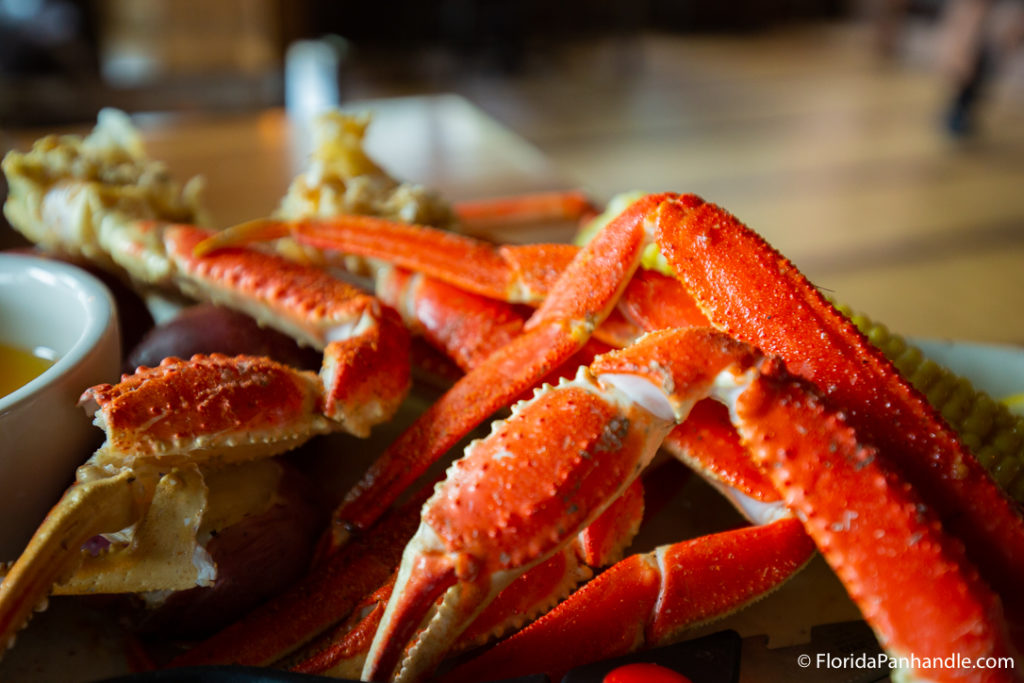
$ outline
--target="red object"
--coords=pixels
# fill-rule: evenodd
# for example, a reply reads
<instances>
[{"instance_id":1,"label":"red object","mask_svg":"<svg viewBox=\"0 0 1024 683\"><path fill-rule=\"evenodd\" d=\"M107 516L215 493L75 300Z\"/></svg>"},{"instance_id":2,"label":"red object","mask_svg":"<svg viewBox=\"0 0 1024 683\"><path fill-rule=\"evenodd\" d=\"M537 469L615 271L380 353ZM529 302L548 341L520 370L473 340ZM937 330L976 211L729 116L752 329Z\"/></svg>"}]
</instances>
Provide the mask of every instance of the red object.
<instances>
[{"instance_id":1,"label":"red object","mask_svg":"<svg viewBox=\"0 0 1024 683\"><path fill-rule=\"evenodd\" d=\"M611 671L603 678L602 683L692 683L689 678L670 669L654 663L634 663L621 666Z\"/></svg>"}]
</instances>

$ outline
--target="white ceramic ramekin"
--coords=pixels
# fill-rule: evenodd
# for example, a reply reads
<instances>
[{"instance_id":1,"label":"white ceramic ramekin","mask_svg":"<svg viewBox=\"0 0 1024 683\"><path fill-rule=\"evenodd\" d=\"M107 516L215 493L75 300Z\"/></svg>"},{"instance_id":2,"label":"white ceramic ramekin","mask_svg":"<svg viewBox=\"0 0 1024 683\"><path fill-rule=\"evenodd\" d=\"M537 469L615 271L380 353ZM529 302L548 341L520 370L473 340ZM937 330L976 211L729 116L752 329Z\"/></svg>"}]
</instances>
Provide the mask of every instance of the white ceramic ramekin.
<instances>
[{"instance_id":1,"label":"white ceramic ramekin","mask_svg":"<svg viewBox=\"0 0 1024 683\"><path fill-rule=\"evenodd\" d=\"M30 351L40 347L51 350L56 359L50 368L27 384L0 399L0 561L15 559L53 504L72 481L76 467L84 461L103 437L77 405L81 392L94 384L117 381L120 362L118 326L115 304L109 291L101 282L80 268L58 261L17 254L0 254L0 342Z\"/></svg>"}]
</instances>

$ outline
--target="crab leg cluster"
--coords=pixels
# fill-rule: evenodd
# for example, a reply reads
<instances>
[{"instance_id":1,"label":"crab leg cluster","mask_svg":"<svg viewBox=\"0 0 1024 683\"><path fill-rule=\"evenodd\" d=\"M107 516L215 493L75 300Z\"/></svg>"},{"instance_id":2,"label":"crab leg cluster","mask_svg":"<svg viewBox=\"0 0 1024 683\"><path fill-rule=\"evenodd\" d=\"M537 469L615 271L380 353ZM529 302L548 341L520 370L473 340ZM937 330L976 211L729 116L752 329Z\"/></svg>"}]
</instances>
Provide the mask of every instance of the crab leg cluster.
<instances>
[{"instance_id":1,"label":"crab leg cluster","mask_svg":"<svg viewBox=\"0 0 1024 683\"><path fill-rule=\"evenodd\" d=\"M503 247L377 218L335 215L320 204L316 219L262 220L214 235L180 223L135 196L121 197L101 183L46 179L24 173L6 210L15 222L33 226L36 240L111 262L133 278L231 305L326 351L321 377L246 358L176 360L86 393L108 437L0 588L0 635L8 638L55 579L63 579L79 560L60 549L139 521L137 533L172 536L170 520L198 517L205 503L200 461L212 465L274 454L336 427L361 434L392 411L408 383L407 368L392 367L406 352L407 336L398 314L314 268L236 245L266 238L290 237L304 258L327 263L333 253L371 258L379 293L414 329L453 357L466 374L389 447L344 499L322 544L321 563L301 585L241 626L198 646L176 663L273 662L365 602L341 629L341 643L298 666L337 674L365 657L363 679L423 680L451 653L476 641L544 610L593 567L611 563L636 533L638 477L662 445L721 489L755 526L677 544L622 561L535 624L453 673L453 680L480 680L486 666L511 660L553 672L591 658L674 640L688 626L742 607L794 574L817 546L893 656L983 658L1016 656L1022 604L1015 587L1024 566L1024 524L1020 514L936 413L790 263L728 213L692 195L654 194L633 203L582 249L560 245ZM543 381L570 375L535 392L454 464L424 507L414 535L415 514L427 493L380 519L419 476L468 432ZM1013 669L908 671L937 680L1019 680ZM551 197L532 202L576 215L589 209L581 197ZM637 269L654 243L677 277ZM604 604L619 598L635 606L631 620L607 619ZM480 221L507 211L498 204L462 209ZM589 614L610 628L595 633L572 626ZM183 563L169 582L197 580L194 563ZM708 560L725 552L736 560L726 567ZM268 640L253 638L251 628L278 631ZM370 568L367 578L352 584L350 573ZM64 557L54 569L41 573L44 561ZM580 642L581 633L601 644L599 651ZM172 547L192 548L188 531ZM538 307L528 319L519 304Z\"/></svg>"},{"instance_id":2,"label":"crab leg cluster","mask_svg":"<svg viewBox=\"0 0 1024 683\"><path fill-rule=\"evenodd\" d=\"M213 467L275 455L296 447L314 435L339 430L366 437L372 426L389 418L404 399L410 383L407 331L396 313L371 296L313 266L295 263L277 255L241 248L196 257L193 249L212 232L177 222L197 217L191 197L169 181L133 142L130 131L116 114L108 114L89 138L43 139L29 154L9 153L3 165L12 188L4 209L12 224L34 241L58 252L89 258L145 286L166 288L233 307L324 352L319 377L256 358L196 357L187 361L172 358L157 368L142 368L119 384L93 387L82 398L95 412L97 425L107 432L107 441L78 473L77 480L41 526L0 587L0 643L9 643L34 606L44 600L55 580L67 580L83 558L77 549L91 536L128 529L143 518L162 519L151 533L174 538L180 525L178 501L189 497L196 521L205 505L205 488L197 466ZM121 591L182 587L180 577L163 586L151 576L143 583L124 581ZM181 570L195 585L211 578L193 566L192 550L186 551ZM137 538L127 544L140 567L146 566ZM105 554L110 570L124 571L115 553Z\"/></svg>"},{"instance_id":3,"label":"crab leg cluster","mask_svg":"<svg viewBox=\"0 0 1024 683\"><path fill-rule=\"evenodd\" d=\"M978 565L985 580L1004 596L1011 592L1008 574L1019 570L1020 515L918 395L906 385L883 359L787 262L728 214L695 198L660 198L650 201L631 222L617 221L607 232L633 229L649 220L673 267L712 323L784 359L794 371L821 385L832 401L865 436L865 443L878 442L881 450L868 449L859 473L879 459L885 477L905 477L926 501L921 506L947 525L947 532L962 540L941 541L951 547L941 569L960 565L959 543L967 543L969 559ZM866 588L857 570L843 569L856 554L845 546L839 555L831 554L837 570L878 630L882 641L896 651L923 651L900 643L887 617L879 614L875 605L900 598L877 593L885 586ZM845 528L852 513L871 520L871 533L899 538L901 543L915 548L925 527L935 531L935 521L914 517L902 528L857 510L830 510L815 537L820 547L836 545L834 527ZM977 621L972 629L989 637L994 651L1013 652L1007 643L999 603L967 566L960 578L968 588L956 594L969 593ZM603 261L594 268L610 279L630 277L633 246L617 253L626 265L620 271ZM380 648L368 672L382 673L393 663L394 651ZM606 243L582 255L574 264L595 257L614 259L614 246ZM583 303L586 320L600 320L607 307ZM909 573L929 577L928 572L915 564ZM979 535L964 527L968 518L972 528L988 529ZM436 660L409 669L427 671ZM789 505L797 506L790 491L783 491ZM804 516L823 515L816 507ZM590 282L581 288L585 294L591 291ZM574 280L567 278L558 284L563 287ZM492 594L476 586L476 594Z\"/></svg>"}]
</instances>

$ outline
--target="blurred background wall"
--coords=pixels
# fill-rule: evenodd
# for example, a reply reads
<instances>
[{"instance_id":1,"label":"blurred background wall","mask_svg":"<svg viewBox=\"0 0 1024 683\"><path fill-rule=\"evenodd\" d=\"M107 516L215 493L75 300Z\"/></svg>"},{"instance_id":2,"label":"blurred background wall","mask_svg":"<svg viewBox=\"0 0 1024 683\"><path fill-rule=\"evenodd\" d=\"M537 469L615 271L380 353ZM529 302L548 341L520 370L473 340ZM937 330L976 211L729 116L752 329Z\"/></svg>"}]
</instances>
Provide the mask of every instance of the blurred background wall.
<instances>
[{"instance_id":1,"label":"blurred background wall","mask_svg":"<svg viewBox=\"0 0 1024 683\"><path fill-rule=\"evenodd\" d=\"M297 40L333 36L350 85L372 79L445 80L468 70L515 74L542 68L573 42L603 38L621 41L624 51L638 34L649 31L680 33L753 32L797 21L839 20L864 13L861 3L838 0L742 0L712 4L695 0L458 0L382 2L251 0L0 0L0 126L46 125L90 120L101 106L115 105L128 110L238 110L284 103L283 66L289 46Z\"/></svg>"}]
</instances>

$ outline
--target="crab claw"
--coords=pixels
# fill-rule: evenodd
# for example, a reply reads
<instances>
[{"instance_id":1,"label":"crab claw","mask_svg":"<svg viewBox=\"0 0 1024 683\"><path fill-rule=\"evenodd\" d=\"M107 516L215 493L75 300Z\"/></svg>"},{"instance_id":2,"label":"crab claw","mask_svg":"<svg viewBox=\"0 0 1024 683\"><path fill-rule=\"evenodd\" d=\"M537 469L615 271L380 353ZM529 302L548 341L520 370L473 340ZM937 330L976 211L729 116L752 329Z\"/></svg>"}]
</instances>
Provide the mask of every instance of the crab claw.
<instances>
[{"instance_id":1,"label":"crab claw","mask_svg":"<svg viewBox=\"0 0 1024 683\"><path fill-rule=\"evenodd\" d=\"M515 406L511 419L496 424L489 438L472 443L463 459L457 461L424 509L421 526L403 556L396 587L363 672L364 679L379 679L391 674L408 643L415 641L396 679L413 681L432 669L478 612L516 577L547 558L592 521L614 500L648 463L676 421L688 413L696 399L690 393L708 389L723 368L753 363L754 353L717 335L711 342L699 336L671 350L692 362L663 381L668 395L633 378L609 376L600 382L586 370L555 388L545 387L531 401ZM629 362L666 366L668 352L645 356L650 347L634 347ZM444 593L443 604L421 635L413 637L435 602Z\"/></svg>"},{"instance_id":2,"label":"crab claw","mask_svg":"<svg viewBox=\"0 0 1024 683\"><path fill-rule=\"evenodd\" d=\"M195 532L206 503L206 488L197 465L222 465L275 455L297 446L315 434L330 431L329 420L320 413L321 386L316 374L294 370L263 358L212 356L196 356L188 362L171 357L155 368L142 368L116 385L99 385L84 392L82 401L95 412L95 423L107 432L107 441L78 471L76 481L53 508L0 585L0 643L8 643L27 620L35 606L46 599L54 583L68 579L82 561L82 544L98 534L119 532L136 524L129 543L133 551L161 546L160 540L174 539L175 563L164 556L162 575L171 579L169 585L153 586L143 571L126 574L119 590L130 591L182 587L202 580L202 566L194 566Z\"/></svg>"},{"instance_id":3,"label":"crab claw","mask_svg":"<svg viewBox=\"0 0 1024 683\"><path fill-rule=\"evenodd\" d=\"M509 420L497 424L489 438L473 443L425 507L420 528L405 551L396 582L396 592L388 606L362 675L367 681L389 676L409 642L416 640L398 680L415 680L432 669L475 616L519 575L546 560L587 525L622 492L653 455L668 429L642 411L621 408L600 395L591 379L540 391L532 401L517 406ZM440 595L445 594L443 604L423 634L413 637ZM523 454L531 454L528 472L519 472Z\"/></svg>"},{"instance_id":4,"label":"crab claw","mask_svg":"<svg viewBox=\"0 0 1024 683\"><path fill-rule=\"evenodd\" d=\"M601 356L573 380L538 392L533 400L520 406L486 438L471 445L424 508L420 528L404 554L398 579L362 674L364 679L417 680L434 669L454 641L492 598L518 575L545 560L602 511L649 460L670 429L685 418L696 402L710 395L725 404L757 464L766 471L871 622L884 646L895 656L935 657L953 648L966 657L1002 657L1013 653L999 600L966 559L962 543L944 533L935 513L874 449L859 442L852 429L814 391L744 343L707 329L652 333L628 349ZM927 614L928 629L921 629L920 615ZM923 582L930 587L925 593L913 588Z\"/></svg>"}]
</instances>

